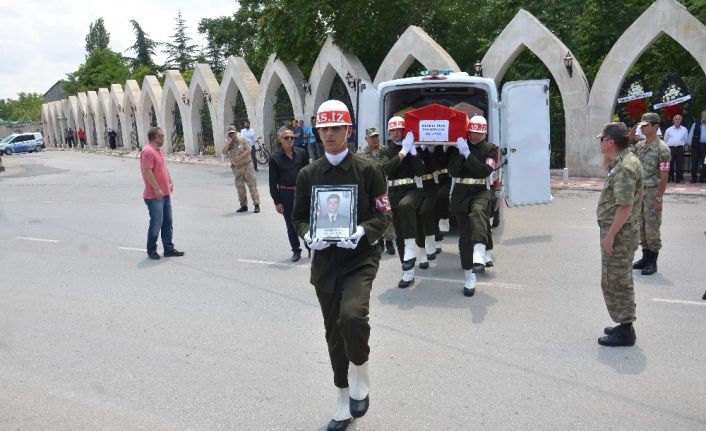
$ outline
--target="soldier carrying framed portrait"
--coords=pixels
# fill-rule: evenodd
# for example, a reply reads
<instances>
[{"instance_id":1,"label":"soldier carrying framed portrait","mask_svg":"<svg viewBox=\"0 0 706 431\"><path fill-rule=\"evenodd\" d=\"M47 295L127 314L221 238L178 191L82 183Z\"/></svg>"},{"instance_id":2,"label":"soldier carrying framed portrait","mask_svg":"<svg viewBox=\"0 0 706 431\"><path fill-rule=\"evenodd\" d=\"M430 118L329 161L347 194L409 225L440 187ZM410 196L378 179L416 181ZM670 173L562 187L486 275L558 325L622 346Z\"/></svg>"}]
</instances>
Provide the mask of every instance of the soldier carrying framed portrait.
<instances>
[{"instance_id":1,"label":"soldier carrying framed portrait","mask_svg":"<svg viewBox=\"0 0 706 431\"><path fill-rule=\"evenodd\" d=\"M337 242L348 239L356 232L357 220L357 206L358 184L350 185L332 185L312 186L310 222L310 237L320 239L329 242Z\"/></svg>"}]
</instances>

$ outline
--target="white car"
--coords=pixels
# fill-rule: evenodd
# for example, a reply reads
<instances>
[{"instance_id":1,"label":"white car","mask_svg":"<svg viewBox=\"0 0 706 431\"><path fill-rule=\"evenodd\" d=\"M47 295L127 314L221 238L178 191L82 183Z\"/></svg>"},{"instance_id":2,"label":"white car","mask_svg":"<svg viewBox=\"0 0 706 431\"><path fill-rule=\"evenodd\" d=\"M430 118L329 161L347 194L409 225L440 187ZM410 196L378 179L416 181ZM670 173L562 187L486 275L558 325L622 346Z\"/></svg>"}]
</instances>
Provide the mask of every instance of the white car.
<instances>
[{"instance_id":1,"label":"white car","mask_svg":"<svg viewBox=\"0 0 706 431\"><path fill-rule=\"evenodd\" d=\"M0 154L9 155L16 153L41 151L45 146L43 137L41 133L36 132L34 133L21 133L9 135L0 142Z\"/></svg>"}]
</instances>

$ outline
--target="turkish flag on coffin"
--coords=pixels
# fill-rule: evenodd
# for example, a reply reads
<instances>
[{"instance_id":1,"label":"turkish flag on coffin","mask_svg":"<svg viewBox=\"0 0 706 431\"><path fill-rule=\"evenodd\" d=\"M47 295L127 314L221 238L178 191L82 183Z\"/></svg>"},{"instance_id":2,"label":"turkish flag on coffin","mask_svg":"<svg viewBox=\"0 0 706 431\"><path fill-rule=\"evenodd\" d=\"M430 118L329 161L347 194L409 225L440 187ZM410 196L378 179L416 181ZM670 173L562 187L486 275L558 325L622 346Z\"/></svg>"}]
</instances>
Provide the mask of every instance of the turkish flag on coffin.
<instances>
[{"instance_id":1,"label":"turkish flag on coffin","mask_svg":"<svg viewBox=\"0 0 706 431\"><path fill-rule=\"evenodd\" d=\"M409 111L404 114L406 130L413 132L415 141L421 143L432 143L443 144L450 143L455 144L458 137L466 138L466 133L468 126L468 118L467 114L461 111L438 104L431 104L421 108Z\"/></svg>"}]
</instances>

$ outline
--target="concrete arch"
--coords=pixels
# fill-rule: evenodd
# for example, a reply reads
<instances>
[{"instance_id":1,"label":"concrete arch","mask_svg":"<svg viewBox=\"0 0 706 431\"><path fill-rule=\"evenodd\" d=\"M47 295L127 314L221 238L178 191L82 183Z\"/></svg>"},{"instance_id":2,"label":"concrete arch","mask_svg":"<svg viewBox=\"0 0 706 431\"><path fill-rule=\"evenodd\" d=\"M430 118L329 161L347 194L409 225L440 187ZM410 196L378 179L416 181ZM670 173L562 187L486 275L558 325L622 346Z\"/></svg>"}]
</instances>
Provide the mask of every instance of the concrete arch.
<instances>
[{"instance_id":1,"label":"concrete arch","mask_svg":"<svg viewBox=\"0 0 706 431\"><path fill-rule=\"evenodd\" d=\"M124 95L122 87L120 84L111 84L110 93L110 97L108 105L108 123L109 127L116 131L120 130L121 138L123 139L117 138L116 146L125 149L129 149L129 136L126 142L126 136L124 132L125 122L125 107L123 106L124 100Z\"/></svg>"},{"instance_id":2,"label":"concrete arch","mask_svg":"<svg viewBox=\"0 0 706 431\"><path fill-rule=\"evenodd\" d=\"M184 149L186 154L196 154L195 144L192 138L191 130L190 109L186 105L182 97L187 98L189 93L186 83L180 73L175 70L170 70L165 72L165 79L162 94L160 113L162 118L161 123L164 125L165 139L163 148L165 152L172 152L173 148L172 137L174 120L174 116L171 111L176 103L181 119L184 138Z\"/></svg>"},{"instance_id":3,"label":"concrete arch","mask_svg":"<svg viewBox=\"0 0 706 431\"><path fill-rule=\"evenodd\" d=\"M402 78L415 59L428 69L433 69L461 71L454 59L435 41L421 28L414 26L409 26L392 47L381 64L377 72L374 83L376 87L382 82L394 79Z\"/></svg>"},{"instance_id":4,"label":"concrete arch","mask_svg":"<svg viewBox=\"0 0 706 431\"><path fill-rule=\"evenodd\" d=\"M98 99L96 117L100 116L100 119L96 121L102 125L102 129L99 129L99 131L103 136L103 149L108 145L107 130L109 126L109 121L108 123L110 108L110 91L106 88L99 88L97 92L97 97Z\"/></svg>"},{"instance_id":5,"label":"concrete arch","mask_svg":"<svg viewBox=\"0 0 706 431\"><path fill-rule=\"evenodd\" d=\"M269 136L270 132L276 129L274 115L274 105L276 102L276 94L280 85L284 85L292 104L295 119L303 119L304 107L304 95L302 85L304 77L301 71L297 65L291 62L284 62L275 58L273 53L269 58L260 81L260 91L258 94L256 109L261 115L257 117L257 122L255 128L263 137L265 144L272 144L269 140Z\"/></svg>"},{"instance_id":6,"label":"concrete arch","mask_svg":"<svg viewBox=\"0 0 706 431\"><path fill-rule=\"evenodd\" d=\"M69 127L73 128L74 134L77 131L80 124L80 120L78 102L78 96L68 96L68 106L69 113L67 114ZM76 136L74 136L74 142L76 142Z\"/></svg>"},{"instance_id":7,"label":"concrete arch","mask_svg":"<svg viewBox=\"0 0 706 431\"><path fill-rule=\"evenodd\" d=\"M50 114L52 117L52 124L54 136L57 147L63 147L63 131L61 125L61 101L50 102Z\"/></svg>"},{"instance_id":8,"label":"concrete arch","mask_svg":"<svg viewBox=\"0 0 706 431\"><path fill-rule=\"evenodd\" d=\"M97 115L100 111L98 100L98 96L96 91L88 91L87 93L89 116L92 129L90 133L89 142L97 148L105 147L105 143L104 134L105 126L102 115Z\"/></svg>"},{"instance_id":9,"label":"concrete arch","mask_svg":"<svg viewBox=\"0 0 706 431\"><path fill-rule=\"evenodd\" d=\"M123 135L127 144L126 149L137 149L137 146L141 147L146 144L146 131L142 122L142 115L141 92L139 85L136 80L127 80L125 84L124 98L123 101L125 124L123 124ZM135 121L137 134L135 143L133 143L132 135L134 132L132 128L132 121Z\"/></svg>"},{"instance_id":10,"label":"concrete arch","mask_svg":"<svg viewBox=\"0 0 706 431\"><path fill-rule=\"evenodd\" d=\"M49 111L49 103L43 103L41 109L41 116L42 134L44 138L45 144L48 147L53 145L55 141L55 137L52 128L53 125L51 121L51 117Z\"/></svg>"},{"instance_id":11,"label":"concrete arch","mask_svg":"<svg viewBox=\"0 0 706 431\"><path fill-rule=\"evenodd\" d=\"M256 110L257 99L260 87L259 83L244 59L241 57L230 56L228 59L221 84L220 90L222 97L219 106L219 115L222 120L222 129L224 129L229 125L233 124L234 120L233 110L235 106L238 94L242 95L248 117L251 123L251 127L257 125L259 116ZM261 132L256 129L256 133Z\"/></svg>"},{"instance_id":12,"label":"concrete arch","mask_svg":"<svg viewBox=\"0 0 706 431\"><path fill-rule=\"evenodd\" d=\"M529 12L521 9L495 40L483 58L482 62L484 75L499 84L510 66L525 49L532 51L546 66L557 84L562 97L565 119L566 165L572 175L585 169L582 148L585 135L586 107L590 92L587 79L578 61L574 58L573 69L573 77L569 77L564 62L564 57L570 49Z\"/></svg>"},{"instance_id":13,"label":"concrete arch","mask_svg":"<svg viewBox=\"0 0 706 431\"><path fill-rule=\"evenodd\" d=\"M87 94L84 92L80 92L82 93L77 93L78 100L79 114L79 120L80 122L79 127L83 128L86 133L86 145L87 147L91 145L91 136L92 126L89 115L88 102ZM76 142L80 145L80 141Z\"/></svg>"},{"instance_id":14,"label":"concrete arch","mask_svg":"<svg viewBox=\"0 0 706 431\"><path fill-rule=\"evenodd\" d=\"M147 144L148 141L146 137L147 131L152 124L150 114L152 109L154 107L157 124L163 131L165 127L161 113L162 88L156 76L150 75L144 76L140 98L140 104L142 108L141 115L141 119L144 131L145 140L143 146Z\"/></svg>"},{"instance_id":15,"label":"concrete arch","mask_svg":"<svg viewBox=\"0 0 706 431\"><path fill-rule=\"evenodd\" d=\"M665 34L672 38L691 54L706 74L706 26L688 12L684 6L675 0L657 0L625 31L611 49L601 66L593 84L588 105L589 137L600 133L605 123L611 121L619 91L629 71L647 49L661 36ZM597 146L586 146L592 149L587 155L595 172L600 172L602 158Z\"/></svg>"},{"instance_id":16,"label":"concrete arch","mask_svg":"<svg viewBox=\"0 0 706 431\"><path fill-rule=\"evenodd\" d=\"M198 133L202 130L200 112L205 103L209 111L213 136L213 142L216 147L223 142L225 135L218 107L221 105L220 88L218 81L208 65L204 64L197 64L194 70L193 76L190 85L189 93L191 117L190 121L192 125L192 141L198 146ZM210 103L206 98L206 91L210 99ZM200 152L200 149L196 147L196 153Z\"/></svg>"}]
</instances>

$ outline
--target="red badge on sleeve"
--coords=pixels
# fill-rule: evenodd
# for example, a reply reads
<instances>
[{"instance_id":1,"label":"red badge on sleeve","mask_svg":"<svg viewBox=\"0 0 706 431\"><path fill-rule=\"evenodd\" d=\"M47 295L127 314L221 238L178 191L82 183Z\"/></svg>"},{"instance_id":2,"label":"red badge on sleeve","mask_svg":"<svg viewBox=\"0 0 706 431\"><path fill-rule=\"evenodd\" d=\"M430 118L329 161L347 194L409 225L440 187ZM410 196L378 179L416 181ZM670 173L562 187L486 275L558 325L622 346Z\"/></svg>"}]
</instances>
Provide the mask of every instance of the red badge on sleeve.
<instances>
[{"instance_id":1,"label":"red badge on sleeve","mask_svg":"<svg viewBox=\"0 0 706 431\"><path fill-rule=\"evenodd\" d=\"M373 206L376 213L385 214L391 211L391 207L387 193L376 197L371 198L371 205Z\"/></svg>"},{"instance_id":2,"label":"red badge on sleeve","mask_svg":"<svg viewBox=\"0 0 706 431\"><path fill-rule=\"evenodd\" d=\"M659 166L659 170L663 172L669 172L670 168L670 162L668 161L664 161L666 162L660 162Z\"/></svg>"}]
</instances>

